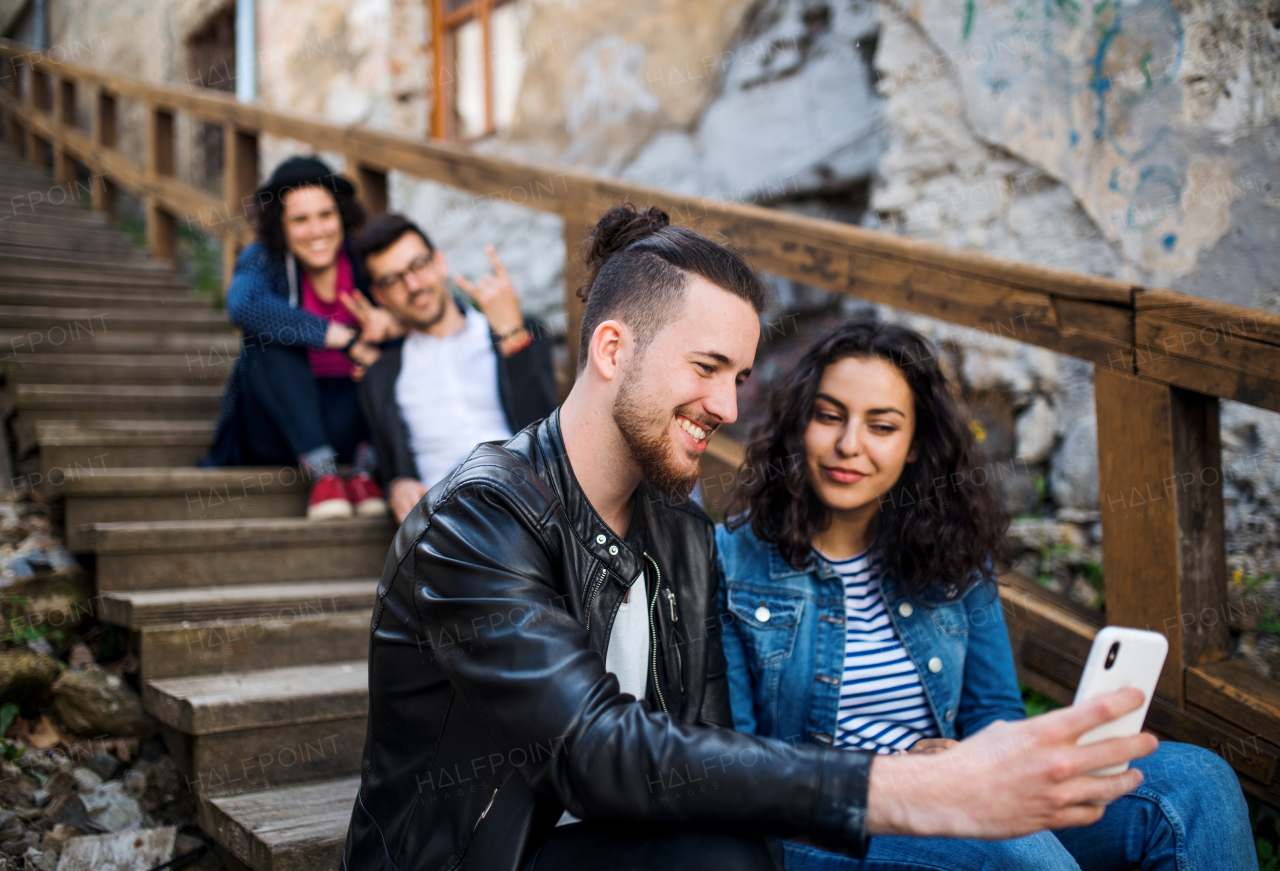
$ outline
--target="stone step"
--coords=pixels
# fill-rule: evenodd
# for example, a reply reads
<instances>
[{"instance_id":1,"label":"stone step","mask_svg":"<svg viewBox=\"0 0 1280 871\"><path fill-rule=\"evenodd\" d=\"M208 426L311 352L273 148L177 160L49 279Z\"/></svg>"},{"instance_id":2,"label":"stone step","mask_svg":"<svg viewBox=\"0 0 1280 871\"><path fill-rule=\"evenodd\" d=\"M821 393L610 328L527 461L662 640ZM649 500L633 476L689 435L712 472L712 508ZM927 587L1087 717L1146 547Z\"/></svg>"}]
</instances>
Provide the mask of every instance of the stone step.
<instances>
[{"instance_id":1,"label":"stone step","mask_svg":"<svg viewBox=\"0 0 1280 871\"><path fill-rule=\"evenodd\" d=\"M81 228L63 226L55 229L0 221L0 251L73 251L96 254L107 260L122 259L127 260L144 259L147 255L128 238L112 230L85 225Z\"/></svg>"},{"instance_id":2,"label":"stone step","mask_svg":"<svg viewBox=\"0 0 1280 871\"><path fill-rule=\"evenodd\" d=\"M61 468L64 480L83 468L90 475L95 468L119 468L193 466L202 458L214 434L213 421L80 421L52 420L36 424L33 445L41 450L41 467L46 472ZM55 481L57 487L66 481Z\"/></svg>"},{"instance_id":3,"label":"stone step","mask_svg":"<svg viewBox=\"0 0 1280 871\"><path fill-rule=\"evenodd\" d=\"M104 215L78 205L58 204L37 200L32 204L32 199L37 192L43 197L50 189L50 182L47 178L40 182L31 177L27 185L23 179L15 179L16 184L7 185L0 197L0 233L9 230L92 230L115 232ZM7 179L9 170L2 173ZM20 199L16 204L12 199L16 197Z\"/></svg>"},{"instance_id":4,"label":"stone step","mask_svg":"<svg viewBox=\"0 0 1280 871\"><path fill-rule=\"evenodd\" d=\"M143 707L162 724L161 733L192 788L205 795L226 794L357 773L362 756L368 708L367 663L363 660L258 670L242 673L156 679L143 683Z\"/></svg>"},{"instance_id":5,"label":"stone step","mask_svg":"<svg viewBox=\"0 0 1280 871\"><path fill-rule=\"evenodd\" d=\"M215 305L212 297L185 290L139 288L134 291L122 289L96 290L80 287L61 288L0 284L0 305L114 309L121 308L180 309L212 309Z\"/></svg>"},{"instance_id":6,"label":"stone step","mask_svg":"<svg viewBox=\"0 0 1280 871\"><path fill-rule=\"evenodd\" d=\"M56 354L71 353L117 353L137 355L176 354L190 355L193 365L213 365L225 359L237 357L240 341L229 323L223 332L180 332L168 333L104 330L111 316L108 312L106 320L94 320L95 332L90 332L87 325L82 323L74 330L65 329L32 333L31 331L0 328L0 363L22 353Z\"/></svg>"},{"instance_id":7,"label":"stone step","mask_svg":"<svg viewBox=\"0 0 1280 871\"><path fill-rule=\"evenodd\" d=\"M6 389L11 391L21 384L106 385L110 384L196 386L223 385L235 361L224 359L216 365L200 365L186 355L148 355L144 356L81 354L35 354L11 354L8 359L0 363Z\"/></svg>"},{"instance_id":8,"label":"stone step","mask_svg":"<svg viewBox=\"0 0 1280 871\"><path fill-rule=\"evenodd\" d=\"M147 282L173 283L177 278L172 267L164 263L147 259L126 263L108 261L95 257L91 252L79 257L64 252L45 249L18 249L0 249L0 270L37 268L49 271L66 272L99 273L109 270L115 279L129 278Z\"/></svg>"},{"instance_id":9,"label":"stone step","mask_svg":"<svg viewBox=\"0 0 1280 871\"><path fill-rule=\"evenodd\" d=\"M61 244L47 244L50 240L61 235L61 230L52 228L44 236L45 244L17 244L17 240L10 240L10 244L0 244L0 263L7 261L17 265L34 265L35 261L43 260L59 269L74 269L91 266L96 269L122 269L132 274L136 272L150 274L166 267L157 264L136 248L122 246L105 250L100 247L96 250L83 248L68 242Z\"/></svg>"},{"instance_id":10,"label":"stone step","mask_svg":"<svg viewBox=\"0 0 1280 871\"><path fill-rule=\"evenodd\" d=\"M103 621L134 630L148 627L187 622L194 625L216 621L231 623L249 621L254 625L261 615L270 615L270 622L284 622L288 619L311 619L328 614L363 610L367 617L373 605L378 583L377 577L350 579L173 589L104 592L97 599L100 609L97 616Z\"/></svg>"},{"instance_id":11,"label":"stone step","mask_svg":"<svg viewBox=\"0 0 1280 871\"><path fill-rule=\"evenodd\" d=\"M30 427L32 433L41 421L172 420L212 420L216 418L222 391L221 386L20 384L11 392L6 390L0 396L7 414L17 413L16 429Z\"/></svg>"},{"instance_id":12,"label":"stone step","mask_svg":"<svg viewBox=\"0 0 1280 871\"><path fill-rule=\"evenodd\" d=\"M98 590L134 590L266 583L289 580L335 579L375 575L381 571L394 530L389 518L357 518L312 522L302 517L221 520L96 523L77 530L89 537L81 540L96 553Z\"/></svg>"},{"instance_id":13,"label":"stone step","mask_svg":"<svg viewBox=\"0 0 1280 871\"><path fill-rule=\"evenodd\" d=\"M22 306L0 305L0 325L9 330L42 331L62 330L61 342L56 336L49 336L50 345L114 330L127 331L192 332L203 333L215 332L224 333L230 328L225 313L210 309L113 308L106 306L83 308L66 308L54 306Z\"/></svg>"},{"instance_id":14,"label":"stone step","mask_svg":"<svg viewBox=\"0 0 1280 871\"><path fill-rule=\"evenodd\" d=\"M68 547L74 552L87 552L94 549L88 527L96 523L168 521L223 520L255 518L304 518L311 484L295 466L271 467L112 467L103 465L111 455L111 448L83 448L96 454L73 466L53 467L44 473L53 486L44 492L64 498Z\"/></svg>"},{"instance_id":15,"label":"stone step","mask_svg":"<svg viewBox=\"0 0 1280 871\"><path fill-rule=\"evenodd\" d=\"M372 588L366 597L366 610L317 613L311 611L301 614L291 606L233 620L220 620L144 626L136 632L141 680L174 677L242 673L262 669L310 665L357 659L368 656L373 595ZM311 603L309 607L325 607L328 603Z\"/></svg>"},{"instance_id":16,"label":"stone step","mask_svg":"<svg viewBox=\"0 0 1280 871\"><path fill-rule=\"evenodd\" d=\"M347 830L360 781L360 777L346 777L326 781L220 797L197 796L198 820L201 827L238 860L255 871L338 871Z\"/></svg>"},{"instance_id":17,"label":"stone step","mask_svg":"<svg viewBox=\"0 0 1280 871\"><path fill-rule=\"evenodd\" d=\"M118 275L113 269L103 268L95 271L75 268L55 268L28 263L24 264L8 264L0 270L0 284L71 286L106 289L136 287L144 287L154 290L172 289L190 291L190 286L173 273L142 276Z\"/></svg>"}]
</instances>

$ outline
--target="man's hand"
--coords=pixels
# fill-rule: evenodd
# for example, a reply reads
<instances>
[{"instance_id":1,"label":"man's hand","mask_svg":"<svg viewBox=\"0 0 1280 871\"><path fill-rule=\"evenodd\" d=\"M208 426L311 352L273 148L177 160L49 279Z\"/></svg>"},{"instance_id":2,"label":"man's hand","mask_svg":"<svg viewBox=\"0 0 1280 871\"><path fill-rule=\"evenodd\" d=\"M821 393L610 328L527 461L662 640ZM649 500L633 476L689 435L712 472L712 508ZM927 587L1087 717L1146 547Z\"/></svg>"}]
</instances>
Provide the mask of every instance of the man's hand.
<instances>
[{"instance_id":1,"label":"man's hand","mask_svg":"<svg viewBox=\"0 0 1280 871\"><path fill-rule=\"evenodd\" d=\"M492 331L500 336L507 334L523 325L524 321L519 298L505 268L492 245L487 245L485 249L494 267L494 272L480 278L475 285L460 275L453 276L454 282L474 300L488 321Z\"/></svg>"},{"instance_id":2,"label":"man's hand","mask_svg":"<svg viewBox=\"0 0 1280 871\"><path fill-rule=\"evenodd\" d=\"M404 325L388 310L374 305L361 293L347 293L339 292L338 297L346 309L356 318L360 325L362 341L378 344L403 336L406 331Z\"/></svg>"},{"instance_id":3,"label":"man's hand","mask_svg":"<svg viewBox=\"0 0 1280 871\"><path fill-rule=\"evenodd\" d=\"M361 369L366 369L380 358L381 351L376 345L371 344L362 337L348 351L349 358Z\"/></svg>"},{"instance_id":4,"label":"man's hand","mask_svg":"<svg viewBox=\"0 0 1280 871\"><path fill-rule=\"evenodd\" d=\"M1135 789L1142 781L1142 774L1133 768L1114 776L1092 776L1088 773L1153 753L1159 742L1150 734L1111 739L1079 748L1075 741L1090 729L1140 707L1143 696L1139 690L1128 689L1098 697L1086 703L1017 722L996 722L945 752L876 757L872 765L868 796L867 833L996 839L1018 837L1042 830L1087 825L1100 819L1107 803Z\"/></svg>"},{"instance_id":5,"label":"man's hand","mask_svg":"<svg viewBox=\"0 0 1280 871\"><path fill-rule=\"evenodd\" d=\"M393 480L389 488L389 505L398 523L402 523L406 517L428 491L428 487L416 479L402 477Z\"/></svg>"}]
</instances>

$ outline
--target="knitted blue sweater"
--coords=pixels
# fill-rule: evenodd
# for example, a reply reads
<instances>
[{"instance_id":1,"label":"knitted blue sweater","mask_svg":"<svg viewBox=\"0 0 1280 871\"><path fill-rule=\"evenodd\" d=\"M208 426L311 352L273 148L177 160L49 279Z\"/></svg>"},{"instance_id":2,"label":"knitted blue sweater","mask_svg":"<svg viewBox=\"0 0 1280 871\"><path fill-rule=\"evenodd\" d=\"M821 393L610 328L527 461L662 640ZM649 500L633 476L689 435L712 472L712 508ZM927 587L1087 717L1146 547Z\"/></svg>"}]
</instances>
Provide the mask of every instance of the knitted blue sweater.
<instances>
[{"instance_id":1,"label":"knitted blue sweater","mask_svg":"<svg viewBox=\"0 0 1280 871\"><path fill-rule=\"evenodd\" d=\"M257 336L265 343L323 348L327 327L325 320L299 308L301 295L295 258L287 253L282 259L271 256L260 241L255 241L244 249L238 257L226 299L228 313L231 321L248 335ZM353 273L361 290L367 292L367 281L348 243L343 242L353 266Z\"/></svg>"}]
</instances>

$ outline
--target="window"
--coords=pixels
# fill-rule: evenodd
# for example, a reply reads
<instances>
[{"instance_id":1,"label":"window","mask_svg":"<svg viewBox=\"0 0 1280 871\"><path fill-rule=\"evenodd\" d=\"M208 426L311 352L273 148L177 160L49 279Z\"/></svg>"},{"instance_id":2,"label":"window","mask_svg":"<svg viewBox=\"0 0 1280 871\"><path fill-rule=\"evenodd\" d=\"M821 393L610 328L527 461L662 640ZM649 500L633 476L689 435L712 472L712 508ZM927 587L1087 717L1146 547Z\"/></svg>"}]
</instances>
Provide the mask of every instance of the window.
<instances>
[{"instance_id":1,"label":"window","mask_svg":"<svg viewBox=\"0 0 1280 871\"><path fill-rule=\"evenodd\" d=\"M432 7L434 66L432 78L432 136L441 139L473 139L490 135L509 127L513 119L525 62L522 46L522 30L517 3L513 0L430 0Z\"/></svg>"}]
</instances>

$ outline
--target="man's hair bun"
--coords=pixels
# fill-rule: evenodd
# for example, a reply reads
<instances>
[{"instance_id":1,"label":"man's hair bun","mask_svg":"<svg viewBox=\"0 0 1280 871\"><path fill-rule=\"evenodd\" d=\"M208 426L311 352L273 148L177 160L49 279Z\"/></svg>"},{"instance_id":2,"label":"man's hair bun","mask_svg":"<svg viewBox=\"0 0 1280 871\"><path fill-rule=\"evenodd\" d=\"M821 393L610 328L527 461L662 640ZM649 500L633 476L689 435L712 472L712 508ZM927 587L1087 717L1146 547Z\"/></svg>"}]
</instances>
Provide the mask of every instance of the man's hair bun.
<instances>
[{"instance_id":1,"label":"man's hair bun","mask_svg":"<svg viewBox=\"0 0 1280 871\"><path fill-rule=\"evenodd\" d=\"M650 207L640 211L629 203L611 208L601 217L592 232L589 251L586 256L586 263L593 277L610 256L639 240L653 235L670 226L669 216L658 207Z\"/></svg>"}]
</instances>

